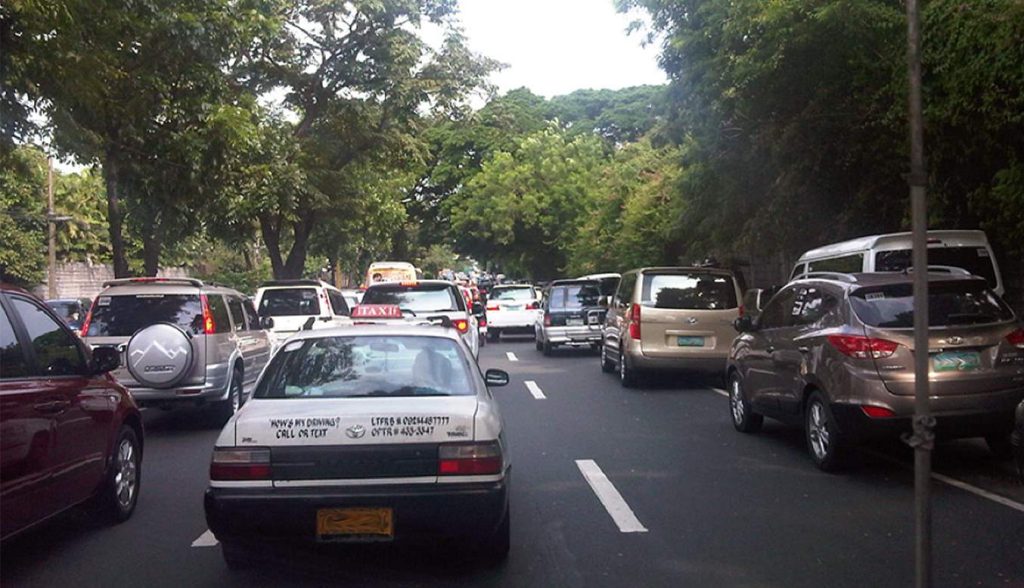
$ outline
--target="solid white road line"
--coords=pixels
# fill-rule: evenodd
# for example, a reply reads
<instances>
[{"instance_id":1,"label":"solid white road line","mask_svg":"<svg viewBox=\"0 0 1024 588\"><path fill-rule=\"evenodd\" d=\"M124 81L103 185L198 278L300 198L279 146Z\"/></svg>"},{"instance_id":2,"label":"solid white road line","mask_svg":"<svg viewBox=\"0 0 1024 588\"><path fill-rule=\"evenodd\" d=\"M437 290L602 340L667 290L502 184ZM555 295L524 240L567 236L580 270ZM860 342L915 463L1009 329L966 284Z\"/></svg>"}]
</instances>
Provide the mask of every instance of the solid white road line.
<instances>
[{"instance_id":1,"label":"solid white road line","mask_svg":"<svg viewBox=\"0 0 1024 588\"><path fill-rule=\"evenodd\" d=\"M519 361L517 356L512 352L506 352L507 357L509 361L515 362Z\"/></svg>"},{"instance_id":2,"label":"solid white road line","mask_svg":"<svg viewBox=\"0 0 1024 588\"><path fill-rule=\"evenodd\" d=\"M211 530L207 530L194 541L191 545L193 547L214 547L218 545L218 542Z\"/></svg>"},{"instance_id":3,"label":"solid white road line","mask_svg":"<svg viewBox=\"0 0 1024 588\"><path fill-rule=\"evenodd\" d=\"M598 498L622 533L645 533L649 530L642 525L621 495L596 463L592 460L576 460L576 464Z\"/></svg>"},{"instance_id":4,"label":"solid white road line","mask_svg":"<svg viewBox=\"0 0 1024 588\"><path fill-rule=\"evenodd\" d=\"M543 392L540 388L535 381L529 380L524 382L529 391L534 397L536 399L545 399L546 397Z\"/></svg>"},{"instance_id":5,"label":"solid white road line","mask_svg":"<svg viewBox=\"0 0 1024 588\"><path fill-rule=\"evenodd\" d=\"M936 472L932 472L931 477L939 481L1018 511L1024 513L1024 504L983 489L962 481ZM913 466L905 463L897 459L873 450L865 450L865 452L875 457L894 464L904 468L912 470Z\"/></svg>"},{"instance_id":6,"label":"solid white road line","mask_svg":"<svg viewBox=\"0 0 1024 588\"><path fill-rule=\"evenodd\" d=\"M718 388L712 387L711 390L716 393L720 395L728 398L729 397L729 393L725 390Z\"/></svg>"}]
</instances>

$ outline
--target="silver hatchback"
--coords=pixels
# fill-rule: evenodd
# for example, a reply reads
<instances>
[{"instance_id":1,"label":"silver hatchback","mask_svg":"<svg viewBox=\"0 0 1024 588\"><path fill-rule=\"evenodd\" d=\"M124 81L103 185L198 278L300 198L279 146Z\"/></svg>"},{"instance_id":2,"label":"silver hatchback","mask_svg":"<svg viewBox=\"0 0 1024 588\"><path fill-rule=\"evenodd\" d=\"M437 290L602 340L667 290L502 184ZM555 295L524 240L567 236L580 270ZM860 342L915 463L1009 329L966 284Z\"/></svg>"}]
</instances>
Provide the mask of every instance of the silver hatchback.
<instances>
[{"instance_id":1,"label":"silver hatchback","mask_svg":"<svg viewBox=\"0 0 1024 588\"><path fill-rule=\"evenodd\" d=\"M271 323L258 317L251 302L238 291L192 279L154 278L130 278L107 282L93 304L82 330L83 340L93 347L114 346L122 352L122 367L113 373L140 405L172 406L186 404L209 406L226 419L241 406L270 357L271 343L266 329Z\"/></svg>"}]
</instances>

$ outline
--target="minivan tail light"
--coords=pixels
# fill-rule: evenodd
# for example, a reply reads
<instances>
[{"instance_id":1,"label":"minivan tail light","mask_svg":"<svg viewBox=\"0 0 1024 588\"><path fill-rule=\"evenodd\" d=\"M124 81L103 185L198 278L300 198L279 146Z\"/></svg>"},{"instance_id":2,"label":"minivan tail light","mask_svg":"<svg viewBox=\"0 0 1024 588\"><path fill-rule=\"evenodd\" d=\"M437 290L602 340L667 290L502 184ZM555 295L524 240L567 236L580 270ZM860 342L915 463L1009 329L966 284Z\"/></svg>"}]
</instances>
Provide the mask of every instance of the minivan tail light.
<instances>
[{"instance_id":1,"label":"minivan tail light","mask_svg":"<svg viewBox=\"0 0 1024 588\"><path fill-rule=\"evenodd\" d=\"M208 298L206 294L202 294L200 295L202 310L204 333L208 335L216 333L216 325L214 319L210 310Z\"/></svg>"},{"instance_id":2,"label":"minivan tail light","mask_svg":"<svg viewBox=\"0 0 1024 588\"><path fill-rule=\"evenodd\" d=\"M465 319L457 319L452 321L452 325L457 329L459 333L464 334L468 331L469 327L469 322Z\"/></svg>"},{"instance_id":3,"label":"minivan tail light","mask_svg":"<svg viewBox=\"0 0 1024 588\"><path fill-rule=\"evenodd\" d=\"M629 315L629 335L631 339L637 340L641 339L641 305L634 303L631 307Z\"/></svg>"},{"instance_id":4,"label":"minivan tail light","mask_svg":"<svg viewBox=\"0 0 1024 588\"><path fill-rule=\"evenodd\" d=\"M1011 344L1019 348L1024 348L1024 328L1020 328L1010 333L1006 337L1006 341Z\"/></svg>"},{"instance_id":5,"label":"minivan tail light","mask_svg":"<svg viewBox=\"0 0 1024 588\"><path fill-rule=\"evenodd\" d=\"M503 463L500 445L496 441L487 443L441 444L438 451L438 475L443 476L470 475L484 475L501 474Z\"/></svg>"},{"instance_id":6,"label":"minivan tail light","mask_svg":"<svg viewBox=\"0 0 1024 588\"><path fill-rule=\"evenodd\" d=\"M855 335L830 335L826 338L832 346L845 355L859 359L880 358L886 358L892 356L900 344L887 340Z\"/></svg>"},{"instance_id":7,"label":"minivan tail light","mask_svg":"<svg viewBox=\"0 0 1024 588\"><path fill-rule=\"evenodd\" d=\"M270 450L266 448L215 448L213 454L210 467L210 480L221 481L271 480Z\"/></svg>"}]
</instances>

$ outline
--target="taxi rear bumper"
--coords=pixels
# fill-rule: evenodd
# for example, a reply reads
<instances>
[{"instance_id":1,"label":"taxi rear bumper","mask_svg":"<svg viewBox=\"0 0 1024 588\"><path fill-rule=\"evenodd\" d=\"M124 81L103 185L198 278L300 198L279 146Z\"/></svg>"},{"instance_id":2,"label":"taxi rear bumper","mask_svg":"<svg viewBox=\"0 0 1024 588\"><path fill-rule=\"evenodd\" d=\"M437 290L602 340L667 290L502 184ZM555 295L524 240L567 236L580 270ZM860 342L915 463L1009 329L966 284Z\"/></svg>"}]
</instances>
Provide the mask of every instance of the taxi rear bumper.
<instances>
[{"instance_id":1,"label":"taxi rear bumper","mask_svg":"<svg viewBox=\"0 0 1024 588\"><path fill-rule=\"evenodd\" d=\"M394 541L419 542L441 538L456 538L489 536L497 530L508 509L509 474L502 480L497 482L419 485L413 486L369 486L289 489L273 488L207 488L204 501L207 524L218 540L231 542L317 541L316 531L317 511L323 508L368 507L393 509Z\"/></svg>"}]
</instances>

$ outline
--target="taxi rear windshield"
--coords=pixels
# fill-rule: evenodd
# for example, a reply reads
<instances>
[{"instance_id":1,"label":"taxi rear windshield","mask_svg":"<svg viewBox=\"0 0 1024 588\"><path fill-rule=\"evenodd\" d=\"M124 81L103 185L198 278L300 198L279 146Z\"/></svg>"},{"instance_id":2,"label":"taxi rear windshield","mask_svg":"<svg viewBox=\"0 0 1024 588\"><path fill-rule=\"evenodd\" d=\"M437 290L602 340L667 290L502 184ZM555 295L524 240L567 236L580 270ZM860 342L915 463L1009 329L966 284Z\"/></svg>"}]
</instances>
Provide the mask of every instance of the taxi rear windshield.
<instances>
[{"instance_id":1,"label":"taxi rear windshield","mask_svg":"<svg viewBox=\"0 0 1024 588\"><path fill-rule=\"evenodd\" d=\"M293 316L320 315L320 308L316 288L288 288L286 289L272 289L264 291L257 310L260 316Z\"/></svg>"},{"instance_id":2,"label":"taxi rear windshield","mask_svg":"<svg viewBox=\"0 0 1024 588\"><path fill-rule=\"evenodd\" d=\"M93 307L87 337L105 337L132 336L136 331L157 323L168 323L176 325L185 331L196 335L203 334L203 313L199 295L189 294L139 294L129 295L99 296Z\"/></svg>"},{"instance_id":3,"label":"taxi rear windshield","mask_svg":"<svg viewBox=\"0 0 1024 588\"><path fill-rule=\"evenodd\" d=\"M465 310L461 295L457 295L453 287L447 284L417 284L413 285L390 284L371 287L365 292L361 304L374 304L397 305L404 311L411 311L417 314Z\"/></svg>"},{"instance_id":4,"label":"taxi rear windshield","mask_svg":"<svg viewBox=\"0 0 1024 588\"><path fill-rule=\"evenodd\" d=\"M738 304L734 282L730 276L702 273L674 273L670 274L644 274L642 288L642 305L658 308L697 310L720 310L737 308Z\"/></svg>"},{"instance_id":5,"label":"taxi rear windshield","mask_svg":"<svg viewBox=\"0 0 1024 588\"><path fill-rule=\"evenodd\" d=\"M389 336L364 336L334 337L294 341L286 345L275 357L254 393L254 397L267 399L449 396L467 396L475 394L470 378L470 365L455 341L439 337Z\"/></svg>"},{"instance_id":6,"label":"taxi rear windshield","mask_svg":"<svg viewBox=\"0 0 1024 588\"><path fill-rule=\"evenodd\" d=\"M928 316L930 327L984 324L1009 321L1015 318L1011 309L994 293L986 288L984 282L972 280L958 283L929 283ZM913 328L913 287L910 283L875 287L860 288L850 295L851 304L858 318L869 326L883 328Z\"/></svg>"}]
</instances>

